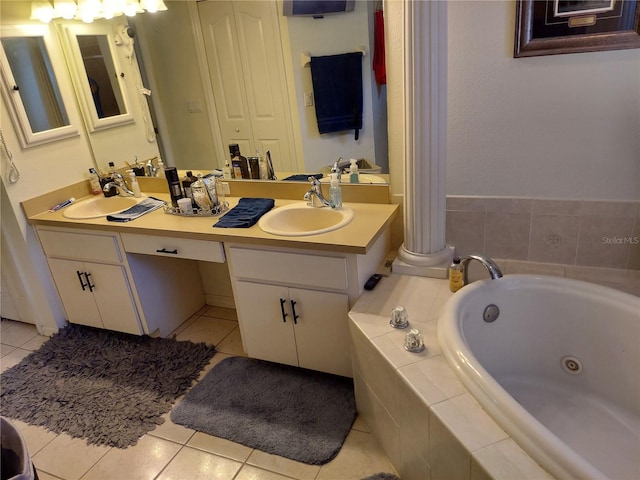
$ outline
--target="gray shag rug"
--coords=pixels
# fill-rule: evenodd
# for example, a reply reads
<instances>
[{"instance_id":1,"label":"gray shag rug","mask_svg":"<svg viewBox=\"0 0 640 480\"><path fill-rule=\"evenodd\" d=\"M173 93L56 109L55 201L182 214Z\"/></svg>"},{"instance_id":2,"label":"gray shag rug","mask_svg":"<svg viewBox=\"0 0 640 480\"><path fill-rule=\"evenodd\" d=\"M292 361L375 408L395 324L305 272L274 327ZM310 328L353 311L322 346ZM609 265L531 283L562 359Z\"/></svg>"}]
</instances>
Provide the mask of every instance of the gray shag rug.
<instances>
[{"instance_id":1,"label":"gray shag rug","mask_svg":"<svg viewBox=\"0 0 640 480\"><path fill-rule=\"evenodd\" d=\"M333 459L339 451L356 417L355 399L352 379L345 377L243 357L230 357L217 364L182 400L171 412L172 421L192 429L229 440L270 453L308 464L321 465Z\"/></svg>"},{"instance_id":2,"label":"gray shag rug","mask_svg":"<svg viewBox=\"0 0 640 480\"><path fill-rule=\"evenodd\" d=\"M197 344L187 341L139 336L69 324L18 364L0 375L0 402L2 415L34 425L41 426L55 433L65 433L73 437L86 439L88 444L105 445L122 448L135 444L139 438L164 422L162 415L169 411L176 399L188 389L215 352L215 348L203 343Z\"/></svg>"}]
</instances>

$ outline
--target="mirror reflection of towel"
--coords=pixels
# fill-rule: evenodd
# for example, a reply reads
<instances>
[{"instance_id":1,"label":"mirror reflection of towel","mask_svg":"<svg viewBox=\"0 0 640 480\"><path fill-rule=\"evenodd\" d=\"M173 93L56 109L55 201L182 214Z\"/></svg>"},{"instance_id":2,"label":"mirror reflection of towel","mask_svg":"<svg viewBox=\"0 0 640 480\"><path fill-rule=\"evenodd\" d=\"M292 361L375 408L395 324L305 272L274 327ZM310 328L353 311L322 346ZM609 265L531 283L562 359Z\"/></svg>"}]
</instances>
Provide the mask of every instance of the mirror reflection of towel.
<instances>
[{"instance_id":1,"label":"mirror reflection of towel","mask_svg":"<svg viewBox=\"0 0 640 480\"><path fill-rule=\"evenodd\" d=\"M311 72L317 121L320 134L336 132L347 130L355 130L355 140L359 139L359 131L362 127L363 92L362 87L362 52L316 57L311 57Z\"/></svg>"}]
</instances>

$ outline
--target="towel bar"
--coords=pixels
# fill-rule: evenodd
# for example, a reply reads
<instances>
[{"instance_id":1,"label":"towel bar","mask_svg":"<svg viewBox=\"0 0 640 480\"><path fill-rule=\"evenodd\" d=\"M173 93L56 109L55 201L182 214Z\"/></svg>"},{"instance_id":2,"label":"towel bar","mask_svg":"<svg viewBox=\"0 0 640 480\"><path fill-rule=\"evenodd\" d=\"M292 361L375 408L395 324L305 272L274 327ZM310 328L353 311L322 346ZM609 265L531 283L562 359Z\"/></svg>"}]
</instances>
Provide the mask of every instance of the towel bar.
<instances>
[{"instance_id":1,"label":"towel bar","mask_svg":"<svg viewBox=\"0 0 640 480\"><path fill-rule=\"evenodd\" d=\"M302 52L300 55L301 62L301 66L304 68L310 66L311 56L310 52ZM366 47L362 46L360 46L354 51L359 52L361 52L363 57L367 56L367 51Z\"/></svg>"}]
</instances>

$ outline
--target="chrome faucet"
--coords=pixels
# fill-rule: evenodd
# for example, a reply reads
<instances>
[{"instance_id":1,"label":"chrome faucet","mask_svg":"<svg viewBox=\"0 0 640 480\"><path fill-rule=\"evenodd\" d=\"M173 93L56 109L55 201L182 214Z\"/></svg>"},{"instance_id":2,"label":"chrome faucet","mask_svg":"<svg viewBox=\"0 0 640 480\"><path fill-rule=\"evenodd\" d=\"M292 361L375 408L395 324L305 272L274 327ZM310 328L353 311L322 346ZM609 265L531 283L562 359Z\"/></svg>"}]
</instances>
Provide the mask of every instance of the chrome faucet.
<instances>
[{"instance_id":1,"label":"chrome faucet","mask_svg":"<svg viewBox=\"0 0 640 480\"><path fill-rule=\"evenodd\" d=\"M321 184L316 177L310 176L308 179L311 185L310 189L305 193L304 198L307 202L307 206L319 207L330 206L329 201L325 199L322 193L321 188Z\"/></svg>"},{"instance_id":2,"label":"chrome faucet","mask_svg":"<svg viewBox=\"0 0 640 480\"><path fill-rule=\"evenodd\" d=\"M112 174L112 181L105 184L103 188L103 192L108 192L111 188L116 187L116 188L121 196L123 191L124 192L132 197L134 194L134 192L128 188L126 182L121 174L117 172Z\"/></svg>"},{"instance_id":3,"label":"chrome faucet","mask_svg":"<svg viewBox=\"0 0 640 480\"><path fill-rule=\"evenodd\" d=\"M503 275L500 269L496 263L488 257L478 254L472 254L461 257L461 264L463 268L463 277L464 285L468 285L468 266L471 261L475 260L481 263L485 267L489 274L491 279L497 279L502 277Z\"/></svg>"},{"instance_id":4,"label":"chrome faucet","mask_svg":"<svg viewBox=\"0 0 640 480\"><path fill-rule=\"evenodd\" d=\"M338 174L338 178L340 181L342 173L342 172L345 166L348 165L348 162L345 162L342 157L339 157L333 165L331 169L331 173L336 173Z\"/></svg>"}]
</instances>

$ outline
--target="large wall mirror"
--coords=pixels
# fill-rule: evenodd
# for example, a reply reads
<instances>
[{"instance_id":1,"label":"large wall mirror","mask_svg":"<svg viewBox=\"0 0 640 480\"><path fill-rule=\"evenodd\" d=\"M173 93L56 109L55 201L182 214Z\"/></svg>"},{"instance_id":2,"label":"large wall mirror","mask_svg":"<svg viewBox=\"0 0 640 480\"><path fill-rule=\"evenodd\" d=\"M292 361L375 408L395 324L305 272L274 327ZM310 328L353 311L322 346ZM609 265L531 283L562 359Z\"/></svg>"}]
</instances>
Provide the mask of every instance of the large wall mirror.
<instances>
[{"instance_id":1,"label":"large wall mirror","mask_svg":"<svg viewBox=\"0 0 640 480\"><path fill-rule=\"evenodd\" d=\"M126 89L123 85L125 74L119 63L114 50L115 40L111 24L96 24L91 25L77 24L65 24L60 27L64 33L64 46L76 91L78 95L87 127L90 132L134 122L134 118L132 114Z\"/></svg>"},{"instance_id":2,"label":"large wall mirror","mask_svg":"<svg viewBox=\"0 0 640 480\"><path fill-rule=\"evenodd\" d=\"M168 11L153 15L140 15L129 21L135 33L136 55L146 74L147 86L151 89L157 127L170 164L187 169L221 168L228 157L228 143L239 143L244 156L252 156L256 149L271 150L276 170L295 170L300 173L320 172L339 158L363 158L380 167L382 175L388 173L386 98L386 87L377 85L371 67L374 42L374 10L380 2L357 0L354 11L315 19L308 17L284 17L282 1L210 0L184 2L167 0ZM304 55L320 56L351 52L363 47L366 54L363 60L363 83L365 127L356 141L352 132L319 135L316 122L310 67L302 61ZM282 56L270 62L282 70L284 102L276 102L286 108L284 126L290 121L291 153L285 148L276 150L275 143L260 140L261 135L266 138L273 133L260 133L258 123L266 117L260 110L267 102L260 103L266 84L272 81L254 70L260 63L255 56L259 46L267 42L276 45ZM254 43L258 30L267 32L266 21L274 21L270 28L275 38ZM255 120L245 121L239 117L253 109L258 113ZM222 76L236 68L234 84ZM225 84L238 95L220 93ZM245 103L228 104L232 97L242 98ZM258 11L264 11L267 4L270 11L258 18ZM244 93L234 91L241 87Z\"/></svg>"},{"instance_id":3,"label":"large wall mirror","mask_svg":"<svg viewBox=\"0 0 640 480\"><path fill-rule=\"evenodd\" d=\"M0 69L3 83L2 91L21 143L24 148L57 140L78 134L78 129L69 113L65 104L72 105L73 100L60 85L59 78L61 74L64 79L64 71L61 71L60 59L56 62L55 49L51 48L51 40L48 28L44 26L33 25L18 27L7 26L2 29L0 56Z\"/></svg>"}]
</instances>

